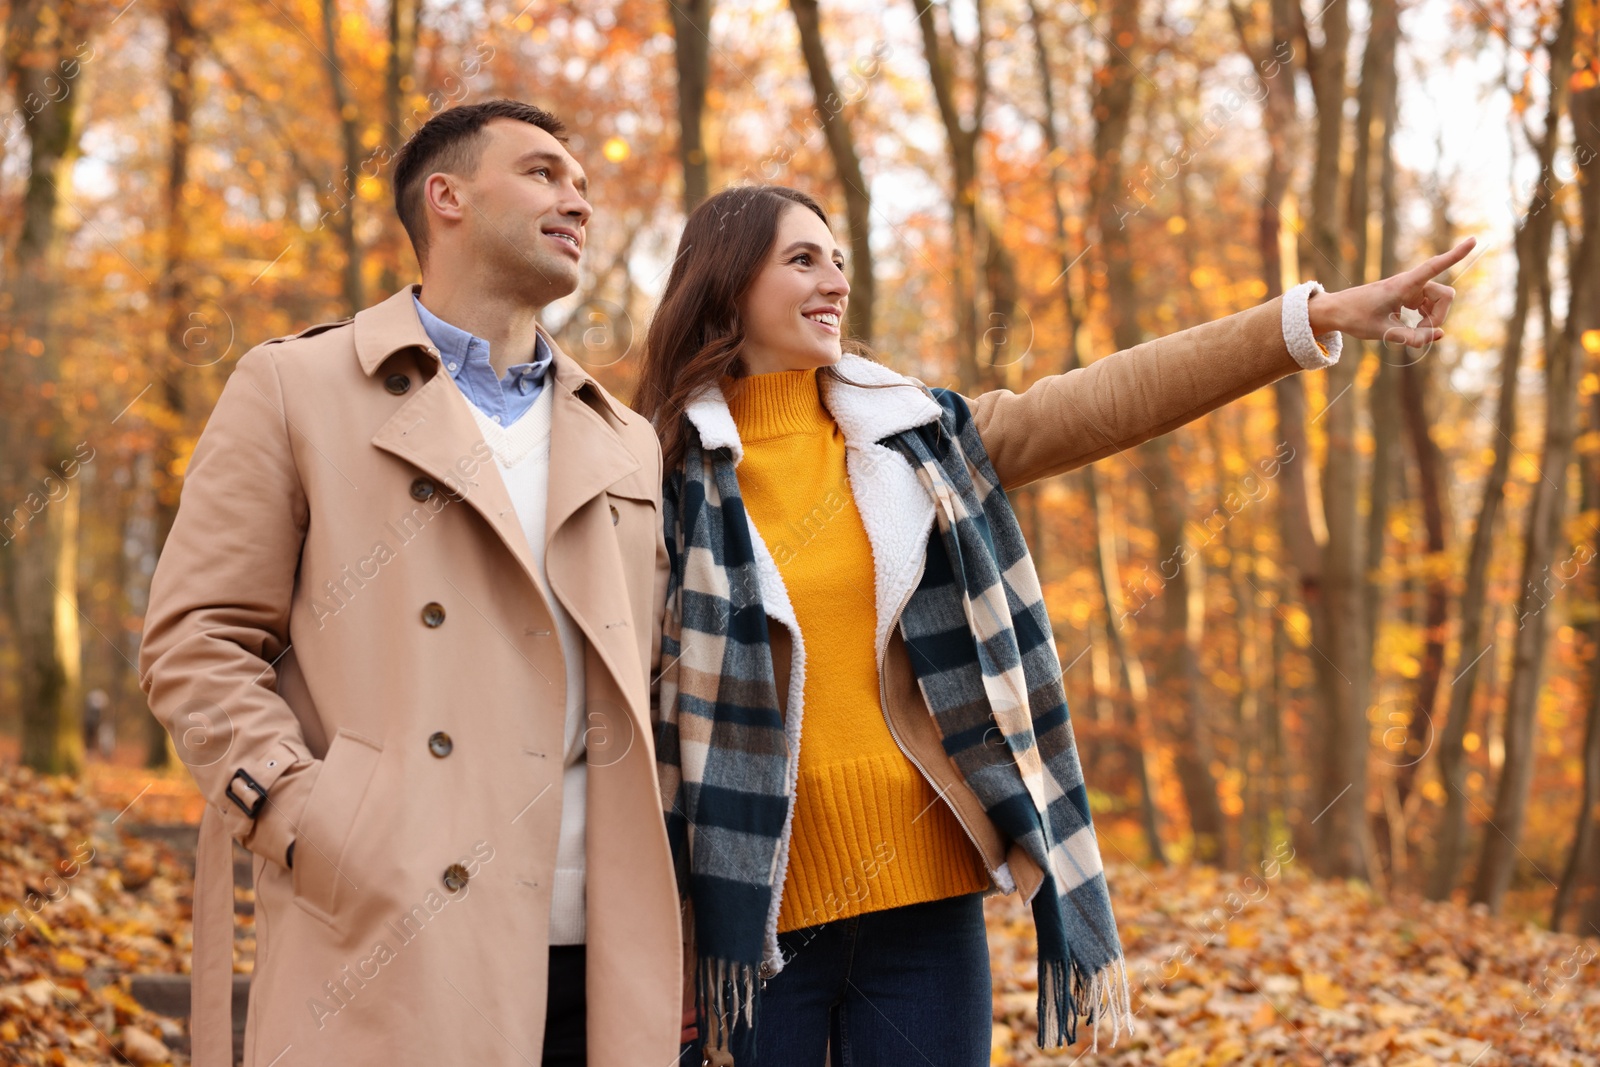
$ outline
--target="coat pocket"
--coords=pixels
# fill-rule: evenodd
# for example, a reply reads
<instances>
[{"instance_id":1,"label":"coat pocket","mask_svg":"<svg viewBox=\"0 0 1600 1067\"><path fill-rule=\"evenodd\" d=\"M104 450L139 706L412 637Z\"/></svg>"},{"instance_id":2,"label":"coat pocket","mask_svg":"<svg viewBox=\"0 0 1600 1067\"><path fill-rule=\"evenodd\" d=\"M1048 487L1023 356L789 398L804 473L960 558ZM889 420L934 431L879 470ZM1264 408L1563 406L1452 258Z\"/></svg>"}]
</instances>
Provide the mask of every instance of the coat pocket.
<instances>
[{"instance_id":1,"label":"coat pocket","mask_svg":"<svg viewBox=\"0 0 1600 1067\"><path fill-rule=\"evenodd\" d=\"M333 926L340 902L360 890L360 874L339 866L381 753L382 745L342 727L328 748L296 831L292 875L293 899L304 911Z\"/></svg>"}]
</instances>

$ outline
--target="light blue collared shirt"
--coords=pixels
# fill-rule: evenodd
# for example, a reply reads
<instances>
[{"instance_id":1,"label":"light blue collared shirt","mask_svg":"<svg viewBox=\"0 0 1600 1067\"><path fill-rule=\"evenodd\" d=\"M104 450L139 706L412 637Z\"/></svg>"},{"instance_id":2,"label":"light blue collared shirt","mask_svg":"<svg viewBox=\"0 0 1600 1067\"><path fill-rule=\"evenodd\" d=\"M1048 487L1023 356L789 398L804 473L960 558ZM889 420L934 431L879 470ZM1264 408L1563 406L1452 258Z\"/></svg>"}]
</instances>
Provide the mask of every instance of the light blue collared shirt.
<instances>
[{"instance_id":1,"label":"light blue collared shirt","mask_svg":"<svg viewBox=\"0 0 1600 1067\"><path fill-rule=\"evenodd\" d=\"M439 351L444 366L468 400L497 424L508 428L531 408L541 392L553 360L553 353L542 337L537 337L533 361L510 365L504 378L497 378L490 360L490 347L488 342L439 318L428 310L413 292L413 300L425 332Z\"/></svg>"}]
</instances>

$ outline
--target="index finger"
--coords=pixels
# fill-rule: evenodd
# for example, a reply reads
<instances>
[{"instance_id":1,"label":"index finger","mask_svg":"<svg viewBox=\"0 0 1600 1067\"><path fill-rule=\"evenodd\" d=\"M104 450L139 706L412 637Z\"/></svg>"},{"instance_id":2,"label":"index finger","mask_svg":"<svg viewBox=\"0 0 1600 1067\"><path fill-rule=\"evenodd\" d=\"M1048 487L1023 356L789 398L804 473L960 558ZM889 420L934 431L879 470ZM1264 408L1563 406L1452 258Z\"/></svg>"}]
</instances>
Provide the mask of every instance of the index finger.
<instances>
[{"instance_id":1,"label":"index finger","mask_svg":"<svg viewBox=\"0 0 1600 1067\"><path fill-rule=\"evenodd\" d=\"M1416 281L1426 281L1436 277L1460 261L1475 247L1476 237L1468 237L1449 251L1431 258L1415 268L1410 272Z\"/></svg>"}]
</instances>

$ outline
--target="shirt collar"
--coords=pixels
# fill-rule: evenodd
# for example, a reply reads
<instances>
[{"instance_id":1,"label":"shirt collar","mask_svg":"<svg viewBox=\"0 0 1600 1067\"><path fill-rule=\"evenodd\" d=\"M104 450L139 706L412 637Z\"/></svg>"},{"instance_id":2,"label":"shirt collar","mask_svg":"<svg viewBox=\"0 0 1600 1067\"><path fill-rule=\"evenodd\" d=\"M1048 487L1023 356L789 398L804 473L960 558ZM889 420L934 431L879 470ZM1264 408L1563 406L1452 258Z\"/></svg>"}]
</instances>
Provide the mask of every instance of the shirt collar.
<instances>
[{"instance_id":1,"label":"shirt collar","mask_svg":"<svg viewBox=\"0 0 1600 1067\"><path fill-rule=\"evenodd\" d=\"M471 360L489 364L490 354L489 342L439 318L422 304L417 294L413 292L413 301L423 328L438 349L445 367L458 381ZM533 360L507 367L506 382L522 392L524 379L532 386L542 381L553 360L553 353L542 337L537 334Z\"/></svg>"}]
</instances>

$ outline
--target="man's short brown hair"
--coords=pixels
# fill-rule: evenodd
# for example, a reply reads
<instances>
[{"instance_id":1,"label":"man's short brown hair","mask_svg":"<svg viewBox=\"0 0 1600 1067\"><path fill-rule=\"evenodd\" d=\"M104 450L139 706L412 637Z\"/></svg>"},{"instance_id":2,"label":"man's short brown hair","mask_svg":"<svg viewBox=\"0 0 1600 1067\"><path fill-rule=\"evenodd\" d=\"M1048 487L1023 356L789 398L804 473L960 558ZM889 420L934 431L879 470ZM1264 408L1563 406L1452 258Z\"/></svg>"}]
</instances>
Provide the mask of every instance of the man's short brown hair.
<instances>
[{"instance_id":1,"label":"man's short brown hair","mask_svg":"<svg viewBox=\"0 0 1600 1067\"><path fill-rule=\"evenodd\" d=\"M447 109L427 121L406 141L397 154L393 180L396 209L420 264L426 259L428 240L427 216L422 185L429 174L444 170L468 178L476 174L484 144L481 131L492 119L507 118L526 122L546 131L565 145L565 125L552 114L536 106L509 99L499 99Z\"/></svg>"}]
</instances>

